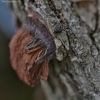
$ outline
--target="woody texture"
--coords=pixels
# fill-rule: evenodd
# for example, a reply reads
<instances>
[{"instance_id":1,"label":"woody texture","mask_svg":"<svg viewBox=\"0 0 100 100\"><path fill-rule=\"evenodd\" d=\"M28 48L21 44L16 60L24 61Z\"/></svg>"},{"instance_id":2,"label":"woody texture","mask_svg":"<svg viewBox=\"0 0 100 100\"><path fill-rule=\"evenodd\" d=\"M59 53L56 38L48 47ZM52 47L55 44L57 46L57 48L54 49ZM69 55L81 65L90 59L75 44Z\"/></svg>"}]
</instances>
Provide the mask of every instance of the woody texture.
<instances>
[{"instance_id":1,"label":"woody texture","mask_svg":"<svg viewBox=\"0 0 100 100\"><path fill-rule=\"evenodd\" d=\"M12 6L13 12L16 16L14 17L17 19L16 22L19 20L22 25L25 22L26 10L27 7L32 7L32 10L35 10L43 20L43 21L38 17L35 16L31 17L31 13L28 12L28 16L29 20L31 20L27 27L21 29L15 36L12 40L10 44L11 54L11 59L12 65L16 72L20 78L20 79L29 84L32 84L32 86L37 86L34 84L36 84L42 79L47 79L47 75L48 76L48 80L47 81L43 81L39 82L41 83L42 90L46 98L45 100L100 100L100 0L23 0L19 3L12 3L11 8ZM42 37L38 40L36 40L35 45L32 44L34 39L34 35L36 37ZM55 54L55 50L54 41L56 45L56 59L53 59ZM50 67L49 68L49 75L48 72L48 62ZM53 38L51 37L52 36L47 33L53 34ZM46 27L40 28L40 27L42 25ZM33 28L36 24L38 27ZM53 60L49 64L49 61L51 60L52 59ZM27 36L23 36L23 32L25 35ZM29 25L33 26L33 27L30 27ZM39 34L34 34L35 32ZM34 64L35 66L31 68ZM28 37L30 38L28 41ZM37 76L38 80L35 76ZM35 79L35 83L33 82ZM31 23L34 22L35 24ZM24 37L24 39L21 38ZM33 31L30 30L35 30ZM46 59L46 64L45 62Z\"/></svg>"}]
</instances>

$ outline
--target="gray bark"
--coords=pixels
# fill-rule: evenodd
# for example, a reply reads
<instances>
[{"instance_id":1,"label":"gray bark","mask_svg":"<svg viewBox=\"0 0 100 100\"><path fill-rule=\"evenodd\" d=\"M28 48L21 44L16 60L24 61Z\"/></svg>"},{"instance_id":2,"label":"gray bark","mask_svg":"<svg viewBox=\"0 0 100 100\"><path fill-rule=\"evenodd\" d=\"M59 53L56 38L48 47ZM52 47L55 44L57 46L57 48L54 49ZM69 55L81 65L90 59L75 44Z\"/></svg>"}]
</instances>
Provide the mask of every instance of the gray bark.
<instances>
[{"instance_id":1,"label":"gray bark","mask_svg":"<svg viewBox=\"0 0 100 100\"><path fill-rule=\"evenodd\" d=\"M46 23L55 39L54 38L56 45L57 48L56 53L57 57L56 59L51 61L50 64L50 69L49 74L48 81L41 81L41 86L45 96L46 100L100 100L100 30L99 32L100 28L99 22L100 23L99 17L100 9L100 0L84 0L86 1L80 0L19 0L19 2L13 2L10 4L13 10L15 16L16 22L20 22L22 25L25 21L25 17L26 15L25 10L27 7L31 7L36 10ZM55 23L59 23L60 24L62 28L62 32L56 34L54 33L54 29Z\"/></svg>"}]
</instances>

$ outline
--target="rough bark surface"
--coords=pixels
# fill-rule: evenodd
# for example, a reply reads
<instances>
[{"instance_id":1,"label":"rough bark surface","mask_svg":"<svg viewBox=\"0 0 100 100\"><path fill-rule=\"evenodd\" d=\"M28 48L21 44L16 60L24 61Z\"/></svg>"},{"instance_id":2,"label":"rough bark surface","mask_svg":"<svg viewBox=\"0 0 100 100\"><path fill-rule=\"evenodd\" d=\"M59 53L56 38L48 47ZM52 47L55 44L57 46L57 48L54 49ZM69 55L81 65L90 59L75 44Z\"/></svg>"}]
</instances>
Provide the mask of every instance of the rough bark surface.
<instances>
[{"instance_id":1,"label":"rough bark surface","mask_svg":"<svg viewBox=\"0 0 100 100\"><path fill-rule=\"evenodd\" d=\"M46 100L100 100L100 19L99 21L100 13L100 0L19 0L19 2L12 2L10 5L13 10L18 27L19 26L25 22L25 15L26 17L25 9L27 9L27 7L31 7L37 11L46 23L55 39L55 41L57 48L56 55L57 53L57 61L56 59L51 61L50 64L50 69L49 74L48 81L41 81L41 86L43 91L45 95ZM58 33L54 33L54 28L57 24L61 26L62 28L62 32Z\"/></svg>"}]
</instances>

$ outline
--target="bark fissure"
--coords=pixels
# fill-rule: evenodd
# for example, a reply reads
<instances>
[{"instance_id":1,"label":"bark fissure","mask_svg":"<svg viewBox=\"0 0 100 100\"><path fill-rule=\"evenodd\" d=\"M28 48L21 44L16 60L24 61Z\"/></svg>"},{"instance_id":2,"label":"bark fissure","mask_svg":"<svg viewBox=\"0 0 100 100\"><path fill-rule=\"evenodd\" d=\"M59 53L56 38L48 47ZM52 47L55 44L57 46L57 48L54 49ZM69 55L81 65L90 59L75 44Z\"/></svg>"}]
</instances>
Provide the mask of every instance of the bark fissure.
<instances>
[{"instance_id":1,"label":"bark fissure","mask_svg":"<svg viewBox=\"0 0 100 100\"><path fill-rule=\"evenodd\" d=\"M95 17L96 21L95 28L93 32L94 34L97 30L98 28L99 23L98 25L99 21L99 17L98 6L99 6L98 3L99 3L98 0L96 0L96 5L95 3L96 10Z\"/></svg>"}]
</instances>

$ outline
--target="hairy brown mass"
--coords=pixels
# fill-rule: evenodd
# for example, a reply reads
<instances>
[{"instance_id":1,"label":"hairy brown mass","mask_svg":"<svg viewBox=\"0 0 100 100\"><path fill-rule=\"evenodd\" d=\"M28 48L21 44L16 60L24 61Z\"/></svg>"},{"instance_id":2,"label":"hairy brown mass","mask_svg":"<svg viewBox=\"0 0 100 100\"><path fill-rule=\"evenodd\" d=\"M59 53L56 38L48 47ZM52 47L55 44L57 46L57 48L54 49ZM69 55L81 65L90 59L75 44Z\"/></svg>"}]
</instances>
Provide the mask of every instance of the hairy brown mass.
<instances>
[{"instance_id":1,"label":"hairy brown mass","mask_svg":"<svg viewBox=\"0 0 100 100\"><path fill-rule=\"evenodd\" d=\"M42 61L38 63L34 63L36 62L34 61L42 55L45 48L40 47L38 46L32 49L33 48L26 50L25 51L25 46L31 41L32 37L28 31L23 29L20 29L16 35L15 35L11 41L9 46L10 48L10 57L13 69L15 70L19 78L27 84L33 87L39 83L40 79L42 79L47 80L48 74L48 65L46 61L46 59L45 59Z\"/></svg>"}]
</instances>

